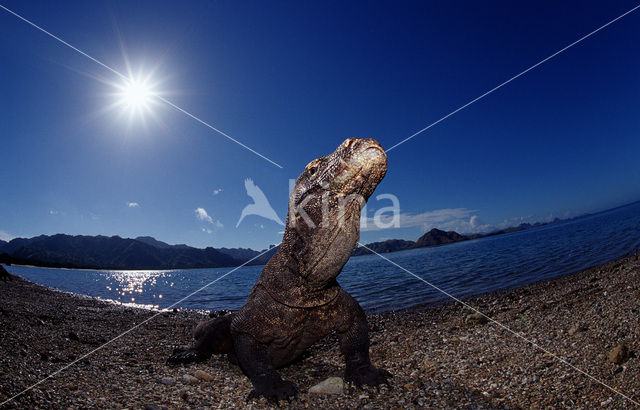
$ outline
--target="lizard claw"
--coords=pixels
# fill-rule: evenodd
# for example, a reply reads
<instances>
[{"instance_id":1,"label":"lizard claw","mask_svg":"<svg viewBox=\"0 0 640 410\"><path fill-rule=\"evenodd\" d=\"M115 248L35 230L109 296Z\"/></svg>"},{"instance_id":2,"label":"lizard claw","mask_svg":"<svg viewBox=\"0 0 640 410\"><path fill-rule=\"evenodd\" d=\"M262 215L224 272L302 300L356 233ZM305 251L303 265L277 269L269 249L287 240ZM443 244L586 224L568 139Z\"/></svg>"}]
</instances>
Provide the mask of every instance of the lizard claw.
<instances>
[{"instance_id":1,"label":"lizard claw","mask_svg":"<svg viewBox=\"0 0 640 410\"><path fill-rule=\"evenodd\" d=\"M185 364L205 361L207 358L200 354L200 352L194 349L183 350L179 349L175 349L172 355L167 359L167 363L172 364Z\"/></svg>"},{"instance_id":2,"label":"lizard claw","mask_svg":"<svg viewBox=\"0 0 640 410\"><path fill-rule=\"evenodd\" d=\"M353 383L356 387L360 387L363 385L367 385L374 386L379 389L379 385L383 383L390 387L389 378L393 377L392 374L385 370L376 368L376 367L371 364L354 369L348 369L345 376L345 380Z\"/></svg>"},{"instance_id":3,"label":"lizard claw","mask_svg":"<svg viewBox=\"0 0 640 410\"><path fill-rule=\"evenodd\" d=\"M294 383L287 380L271 378L271 379L264 380L254 384L254 389L249 393L248 400L261 397L265 397L269 402L276 403L281 400L285 400L289 401L293 398L297 397L298 391Z\"/></svg>"}]
</instances>

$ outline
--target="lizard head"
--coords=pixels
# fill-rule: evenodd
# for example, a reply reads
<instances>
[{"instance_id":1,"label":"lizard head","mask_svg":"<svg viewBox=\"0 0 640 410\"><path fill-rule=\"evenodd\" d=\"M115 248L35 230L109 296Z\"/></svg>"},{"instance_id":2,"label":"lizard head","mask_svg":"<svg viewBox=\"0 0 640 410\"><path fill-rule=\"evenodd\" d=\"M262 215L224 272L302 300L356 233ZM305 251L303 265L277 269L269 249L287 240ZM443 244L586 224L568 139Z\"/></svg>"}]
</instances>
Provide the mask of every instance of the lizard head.
<instances>
[{"instance_id":1,"label":"lizard head","mask_svg":"<svg viewBox=\"0 0 640 410\"><path fill-rule=\"evenodd\" d=\"M360 195L366 201L373 192L386 173L387 165L387 157L381 145L375 139L363 139L351 138L346 140L331 154L313 160L306 166L304 171L297 179L290 197L290 210L302 207L314 197L327 197L333 199L345 198L351 195Z\"/></svg>"},{"instance_id":2,"label":"lizard head","mask_svg":"<svg viewBox=\"0 0 640 410\"><path fill-rule=\"evenodd\" d=\"M375 139L361 139L351 138L346 140L332 153L316 159L309 163L302 174L298 177L289 199L289 211L283 244L290 243L296 245L291 249L298 257L300 274L304 277L315 287L321 286L338 275L358 242L361 209L384 176L387 168L387 157L381 145Z\"/></svg>"}]
</instances>

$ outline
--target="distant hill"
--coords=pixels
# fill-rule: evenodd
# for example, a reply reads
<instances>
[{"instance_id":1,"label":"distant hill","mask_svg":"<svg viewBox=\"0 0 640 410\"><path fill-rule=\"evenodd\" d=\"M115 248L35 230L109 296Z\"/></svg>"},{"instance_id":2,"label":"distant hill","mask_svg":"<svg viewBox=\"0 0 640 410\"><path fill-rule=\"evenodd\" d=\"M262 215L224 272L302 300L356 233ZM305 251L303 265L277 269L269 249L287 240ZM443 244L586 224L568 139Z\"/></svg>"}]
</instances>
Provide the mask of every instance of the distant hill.
<instances>
[{"instance_id":1,"label":"distant hill","mask_svg":"<svg viewBox=\"0 0 640 410\"><path fill-rule=\"evenodd\" d=\"M218 248L219 251L243 262L251 261L246 264L249 265L264 265L270 260L278 249L280 245L272 245L268 248L261 251L257 251L249 248Z\"/></svg>"},{"instance_id":2,"label":"distant hill","mask_svg":"<svg viewBox=\"0 0 640 410\"><path fill-rule=\"evenodd\" d=\"M271 245L268 251L256 259L254 261L256 265L262 265L267 263L274 255L280 247L280 245Z\"/></svg>"},{"instance_id":3,"label":"distant hill","mask_svg":"<svg viewBox=\"0 0 640 410\"><path fill-rule=\"evenodd\" d=\"M148 236L140 236L134 239L157 248L165 249L168 248L175 248L186 249L191 247L184 244L171 245L161 241L155 239L155 238Z\"/></svg>"},{"instance_id":4,"label":"distant hill","mask_svg":"<svg viewBox=\"0 0 640 410\"><path fill-rule=\"evenodd\" d=\"M386 253L415 248L415 242L406 240L394 239L384 241L380 242L375 242L367 244L367 248L361 247L357 248L352 254L352 256L357 256L369 254L373 254L372 250L378 253Z\"/></svg>"},{"instance_id":5,"label":"distant hill","mask_svg":"<svg viewBox=\"0 0 640 410\"><path fill-rule=\"evenodd\" d=\"M426 233L415 241L396 239L392 239L380 242L375 242L366 244L366 248L362 246L357 248L352 254L352 256L357 256L375 253L386 253L416 248L436 246L482 237L481 234L470 236L461 235L454 231L443 231L435 228Z\"/></svg>"},{"instance_id":6,"label":"distant hill","mask_svg":"<svg viewBox=\"0 0 640 410\"><path fill-rule=\"evenodd\" d=\"M520 231L553 223L561 222L577 218L563 219L556 218L551 222L544 223L538 222L533 224L527 223L520 224L520 225L499 230L488 233L465 235L460 234L454 231L443 231L435 228L424 234L415 242L406 240L392 239L381 242L375 242L366 244L366 248L362 246L353 251L352 256L359 256L373 253L369 249L378 253L386 253L415 248L436 246L463 241L482 238L514 232ZM586 214L579 217L588 215Z\"/></svg>"},{"instance_id":7,"label":"distant hill","mask_svg":"<svg viewBox=\"0 0 640 410\"><path fill-rule=\"evenodd\" d=\"M15 239L5 244L0 244L0 253L6 253L16 264L18 260L27 260L38 266L67 267L72 268L117 269L175 269L208 268L231 266L237 266L243 262L210 247L203 249L194 248L183 245L171 245L143 236L143 240L127 239L116 236L109 237L103 236L74 236L59 234L51 236L44 235L28 239L22 238Z\"/></svg>"},{"instance_id":8,"label":"distant hill","mask_svg":"<svg viewBox=\"0 0 640 410\"><path fill-rule=\"evenodd\" d=\"M16 250L23 246L27 246L32 243L48 237L45 235L41 235L36 237L30 238L16 238L8 242L4 245L0 244L0 252L11 254Z\"/></svg>"},{"instance_id":9,"label":"distant hill","mask_svg":"<svg viewBox=\"0 0 640 410\"><path fill-rule=\"evenodd\" d=\"M218 251L231 257L237 260L246 261L251 259L260 254L260 252L249 248L224 248L218 248Z\"/></svg>"},{"instance_id":10,"label":"distant hill","mask_svg":"<svg viewBox=\"0 0 640 410\"><path fill-rule=\"evenodd\" d=\"M252 249L246 248L221 248L217 250L232 257L243 262L251 261L246 264L249 265L263 265L267 263L273 256L278 249L280 245L271 245L269 249L265 249L261 251L256 251Z\"/></svg>"},{"instance_id":11,"label":"distant hill","mask_svg":"<svg viewBox=\"0 0 640 410\"><path fill-rule=\"evenodd\" d=\"M418 238L415 244L416 248L440 245L467 240L469 239L469 237L461 235L454 231L448 231L446 232L435 228Z\"/></svg>"}]
</instances>

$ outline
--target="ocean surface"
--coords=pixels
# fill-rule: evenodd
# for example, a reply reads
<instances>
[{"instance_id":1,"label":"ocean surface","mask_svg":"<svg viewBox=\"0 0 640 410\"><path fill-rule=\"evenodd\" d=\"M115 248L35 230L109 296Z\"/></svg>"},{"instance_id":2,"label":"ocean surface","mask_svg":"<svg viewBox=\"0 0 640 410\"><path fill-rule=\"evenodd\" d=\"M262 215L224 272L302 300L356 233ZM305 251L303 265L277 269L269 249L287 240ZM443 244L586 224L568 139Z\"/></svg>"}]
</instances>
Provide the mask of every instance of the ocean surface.
<instances>
[{"instance_id":1,"label":"ocean surface","mask_svg":"<svg viewBox=\"0 0 640 410\"><path fill-rule=\"evenodd\" d=\"M388 253L383 255L416 275L459 298L503 289L507 289L561 276L616 259L640 247L640 202L569 221L556 223L523 231L435 247ZM236 309L242 305L261 271L263 266L232 268L159 271L104 271L51 269L9 266L8 270L33 282L62 290L122 302L161 308L183 308L213 310ZM338 279L343 288L356 298L367 312L378 312L438 303L449 300L447 296L376 255L351 257ZM194 294L210 282L214 283Z\"/></svg>"}]
</instances>

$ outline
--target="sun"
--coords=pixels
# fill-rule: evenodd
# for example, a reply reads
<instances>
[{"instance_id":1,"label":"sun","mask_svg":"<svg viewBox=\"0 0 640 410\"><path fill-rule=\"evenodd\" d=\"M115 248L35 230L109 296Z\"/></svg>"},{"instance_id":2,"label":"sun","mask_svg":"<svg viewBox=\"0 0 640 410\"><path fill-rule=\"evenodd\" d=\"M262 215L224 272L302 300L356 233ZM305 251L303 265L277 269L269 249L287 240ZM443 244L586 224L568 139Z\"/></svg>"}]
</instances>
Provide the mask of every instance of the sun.
<instances>
[{"instance_id":1,"label":"sun","mask_svg":"<svg viewBox=\"0 0 640 410\"><path fill-rule=\"evenodd\" d=\"M150 106L154 99L155 92L150 84L146 81L141 81L134 78L125 81L120 87L120 92L118 93L119 103L121 106L133 112L142 112L150 110Z\"/></svg>"},{"instance_id":2,"label":"sun","mask_svg":"<svg viewBox=\"0 0 640 410\"><path fill-rule=\"evenodd\" d=\"M131 107L136 107L147 106L151 100L153 94L149 87L144 84L139 83L135 82L130 82L125 88L122 97L125 104Z\"/></svg>"},{"instance_id":3,"label":"sun","mask_svg":"<svg viewBox=\"0 0 640 410\"><path fill-rule=\"evenodd\" d=\"M98 114L116 113L118 121L125 120L129 131L135 129L140 125L146 128L150 120L155 123L162 124L162 120L156 111L166 102L165 97L167 91L163 89L164 79L158 79L156 75L157 67L150 70L145 70L141 68L134 72L126 60L127 75L116 72L118 79L98 79L111 89L103 95L109 99L109 103L103 108L99 110Z\"/></svg>"}]
</instances>

